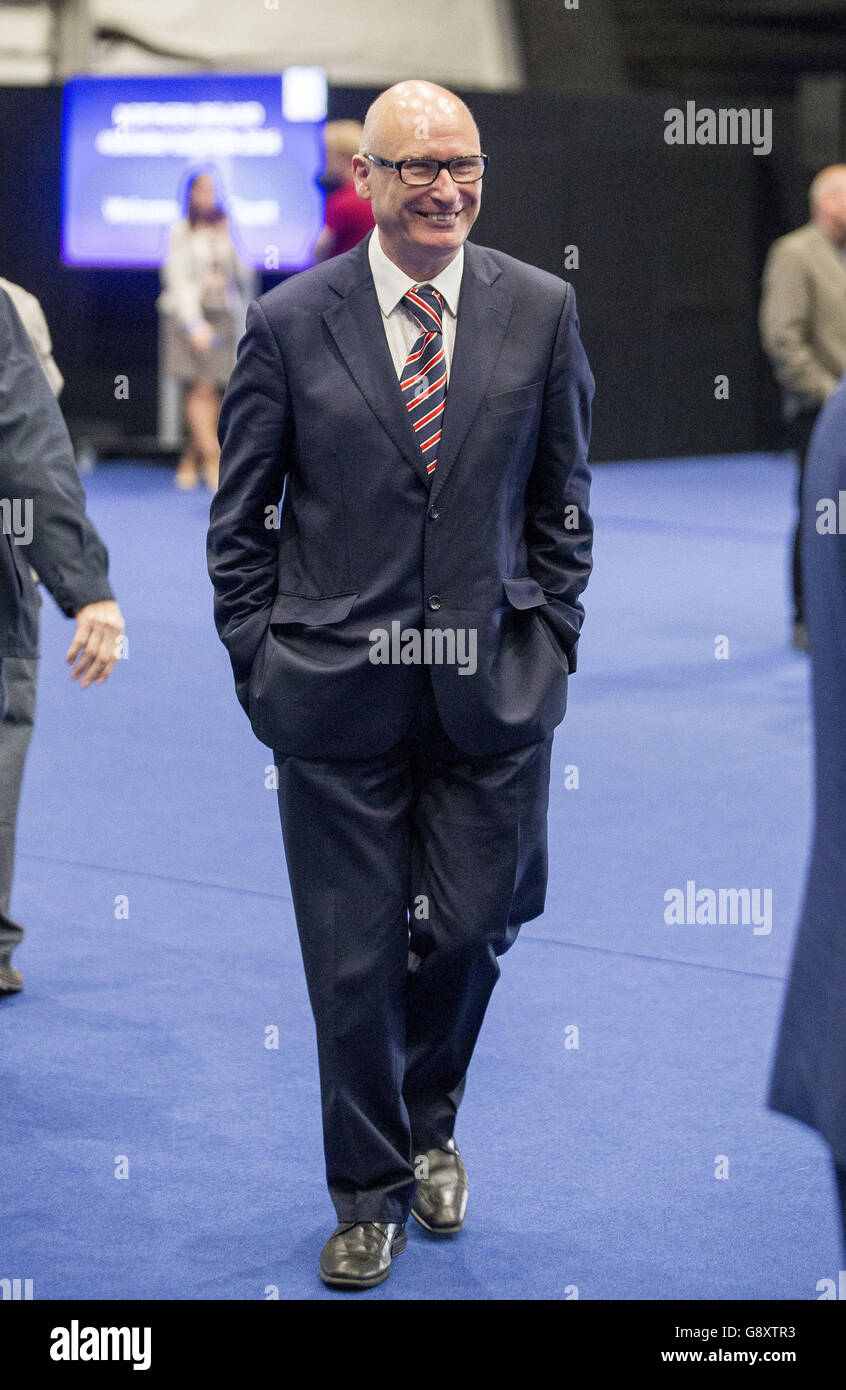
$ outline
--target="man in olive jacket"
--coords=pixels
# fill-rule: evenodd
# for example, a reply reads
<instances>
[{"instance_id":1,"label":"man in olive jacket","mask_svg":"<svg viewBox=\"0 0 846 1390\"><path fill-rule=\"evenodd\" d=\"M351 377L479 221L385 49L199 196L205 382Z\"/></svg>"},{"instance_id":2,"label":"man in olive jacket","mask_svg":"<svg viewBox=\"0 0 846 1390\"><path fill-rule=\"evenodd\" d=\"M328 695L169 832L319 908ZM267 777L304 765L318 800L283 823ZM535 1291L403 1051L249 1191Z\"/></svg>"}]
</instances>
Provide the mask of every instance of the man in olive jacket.
<instances>
[{"instance_id":1,"label":"man in olive jacket","mask_svg":"<svg viewBox=\"0 0 846 1390\"><path fill-rule=\"evenodd\" d=\"M797 506L801 516L802 475L810 438L818 413L846 371L846 165L835 165L821 171L811 183L809 194L811 221L776 241L770 249L764 271L759 323L762 341L780 386L787 444L797 455L799 466ZM800 543L800 521L797 515L793 546L794 643L801 648L806 647Z\"/></svg>"}]
</instances>

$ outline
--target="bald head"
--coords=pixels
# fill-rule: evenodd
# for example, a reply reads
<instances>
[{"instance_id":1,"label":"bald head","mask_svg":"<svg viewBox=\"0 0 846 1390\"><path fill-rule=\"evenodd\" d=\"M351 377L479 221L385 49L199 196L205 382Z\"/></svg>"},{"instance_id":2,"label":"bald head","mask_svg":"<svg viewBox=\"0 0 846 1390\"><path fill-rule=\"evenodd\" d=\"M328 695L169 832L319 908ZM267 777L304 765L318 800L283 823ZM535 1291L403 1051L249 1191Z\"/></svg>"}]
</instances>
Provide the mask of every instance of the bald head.
<instances>
[{"instance_id":1,"label":"bald head","mask_svg":"<svg viewBox=\"0 0 846 1390\"><path fill-rule=\"evenodd\" d=\"M479 132L471 112L463 101L448 89L421 79L410 79L399 82L379 95L367 110L359 150L363 153L379 153L384 157L397 157L395 152L401 145L465 133L473 138L475 150L468 148L467 153L479 151Z\"/></svg>"},{"instance_id":2,"label":"bald head","mask_svg":"<svg viewBox=\"0 0 846 1390\"><path fill-rule=\"evenodd\" d=\"M840 246L846 245L846 164L835 164L825 168L816 175L809 188L809 200L812 219L830 239Z\"/></svg>"},{"instance_id":3,"label":"bald head","mask_svg":"<svg viewBox=\"0 0 846 1390\"><path fill-rule=\"evenodd\" d=\"M812 213L816 210L831 192L842 192L846 187L846 164L836 164L827 167L818 173L812 182L809 189L809 200Z\"/></svg>"}]
</instances>

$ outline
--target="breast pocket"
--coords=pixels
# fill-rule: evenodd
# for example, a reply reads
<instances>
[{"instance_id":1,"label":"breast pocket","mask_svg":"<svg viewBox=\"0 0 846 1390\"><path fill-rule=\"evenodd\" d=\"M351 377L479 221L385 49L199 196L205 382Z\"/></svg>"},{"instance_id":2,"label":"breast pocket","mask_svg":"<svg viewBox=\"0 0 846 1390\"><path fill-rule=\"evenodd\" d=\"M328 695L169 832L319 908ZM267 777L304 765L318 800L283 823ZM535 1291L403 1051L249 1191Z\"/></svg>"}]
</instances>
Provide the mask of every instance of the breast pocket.
<instances>
[{"instance_id":1,"label":"breast pocket","mask_svg":"<svg viewBox=\"0 0 846 1390\"><path fill-rule=\"evenodd\" d=\"M544 385L543 381L538 381L518 388L502 392L498 392L485 397L485 407L488 414L495 415L504 415L526 410L538 403L541 397Z\"/></svg>"}]
</instances>

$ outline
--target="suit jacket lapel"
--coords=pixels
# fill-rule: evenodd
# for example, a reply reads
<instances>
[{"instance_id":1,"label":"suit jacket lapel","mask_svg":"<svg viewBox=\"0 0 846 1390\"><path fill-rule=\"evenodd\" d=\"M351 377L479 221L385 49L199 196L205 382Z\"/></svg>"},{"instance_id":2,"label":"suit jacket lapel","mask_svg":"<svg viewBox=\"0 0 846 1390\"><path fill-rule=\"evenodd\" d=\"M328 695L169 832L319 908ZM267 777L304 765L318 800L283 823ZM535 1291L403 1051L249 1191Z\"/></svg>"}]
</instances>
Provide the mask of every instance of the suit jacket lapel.
<instances>
[{"instance_id":1,"label":"suit jacket lapel","mask_svg":"<svg viewBox=\"0 0 846 1390\"><path fill-rule=\"evenodd\" d=\"M389 348L367 256L367 237L349 253L349 261L338 267L338 274L331 284L341 297L337 303L323 313L323 317L353 377L372 410L393 442L428 488L430 479L400 391L399 382Z\"/></svg>"},{"instance_id":2,"label":"suit jacket lapel","mask_svg":"<svg viewBox=\"0 0 846 1390\"><path fill-rule=\"evenodd\" d=\"M340 299L322 315L354 380L392 441L433 494L441 489L465 439L486 390L504 337L512 306L511 295L500 285L500 267L482 248L466 242L455 339L436 471L429 475L402 398L370 270L366 238L346 256L340 257L331 285Z\"/></svg>"},{"instance_id":3,"label":"suit jacket lapel","mask_svg":"<svg viewBox=\"0 0 846 1390\"><path fill-rule=\"evenodd\" d=\"M509 321L513 296L501 285L499 265L484 249L465 241L465 258L457 314L457 323L436 470L431 476L433 497L441 490L462 446L488 387Z\"/></svg>"}]
</instances>

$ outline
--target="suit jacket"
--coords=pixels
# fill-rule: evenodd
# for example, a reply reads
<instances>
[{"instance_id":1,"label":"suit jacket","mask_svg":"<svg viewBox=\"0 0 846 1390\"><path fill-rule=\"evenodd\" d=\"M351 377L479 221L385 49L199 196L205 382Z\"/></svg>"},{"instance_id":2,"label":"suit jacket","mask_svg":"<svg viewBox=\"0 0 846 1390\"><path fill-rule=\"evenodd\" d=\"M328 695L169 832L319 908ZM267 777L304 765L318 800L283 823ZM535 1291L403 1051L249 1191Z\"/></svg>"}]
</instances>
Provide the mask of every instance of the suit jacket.
<instances>
[{"instance_id":1,"label":"suit jacket","mask_svg":"<svg viewBox=\"0 0 846 1390\"><path fill-rule=\"evenodd\" d=\"M765 263L759 319L762 341L781 387L785 415L790 419L803 409L818 409L838 384L846 369L846 266L832 242L815 223L811 222L774 242Z\"/></svg>"},{"instance_id":2,"label":"suit jacket","mask_svg":"<svg viewBox=\"0 0 846 1390\"><path fill-rule=\"evenodd\" d=\"M819 499L846 500L846 381L828 400L818 419L806 461L803 482L807 504L802 520L802 558L812 677L815 754L815 827L803 903L770 1084L769 1105L817 1129L830 1145L835 1162L846 1169L846 865L843 828L846 821L846 745L843 734L846 717L846 534L817 531Z\"/></svg>"},{"instance_id":3,"label":"suit jacket","mask_svg":"<svg viewBox=\"0 0 846 1390\"><path fill-rule=\"evenodd\" d=\"M38 656L38 597L29 566L31 562L65 616L71 616L88 603L114 597L108 581L108 551L85 514L85 501L64 419L37 356L9 296L0 289L0 506L3 512L0 539L0 658Z\"/></svg>"},{"instance_id":4,"label":"suit jacket","mask_svg":"<svg viewBox=\"0 0 846 1390\"><path fill-rule=\"evenodd\" d=\"M560 279L492 249L466 243L454 349L436 471L429 476L401 396L370 271L367 238L350 251L286 281L251 304L237 362L222 403L220 487L212 503L208 555L218 632L230 655L238 694L259 739L281 754L328 758L364 756L385 751L402 737L416 712L422 689L422 665L374 662L374 634L430 630L476 642L475 672L447 662L429 665L440 719L455 744L470 754L494 753L542 739L562 720L584 610L579 599L590 574L592 531L586 458L594 383L580 342L574 290ZM284 487L280 524L271 528Z\"/></svg>"}]
</instances>

